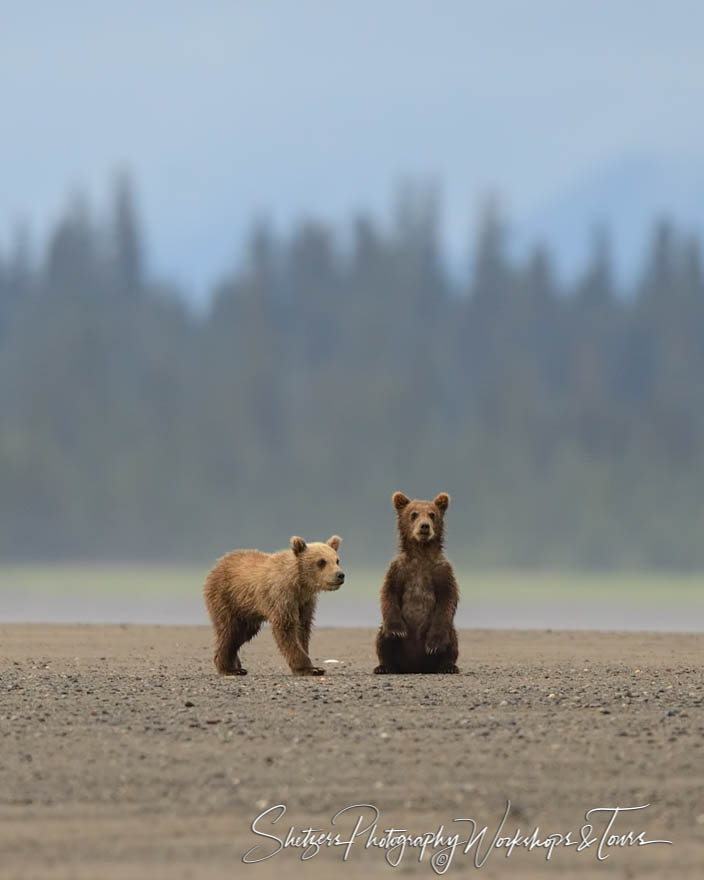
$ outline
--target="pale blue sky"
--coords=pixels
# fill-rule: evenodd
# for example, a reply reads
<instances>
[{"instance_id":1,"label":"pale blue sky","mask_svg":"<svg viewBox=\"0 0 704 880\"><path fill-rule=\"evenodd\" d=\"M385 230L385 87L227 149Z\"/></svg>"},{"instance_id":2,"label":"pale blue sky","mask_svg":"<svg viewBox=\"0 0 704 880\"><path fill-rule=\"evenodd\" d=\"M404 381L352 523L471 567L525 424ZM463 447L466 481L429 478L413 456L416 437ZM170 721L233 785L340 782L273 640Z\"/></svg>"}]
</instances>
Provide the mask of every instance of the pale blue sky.
<instances>
[{"instance_id":1,"label":"pale blue sky","mask_svg":"<svg viewBox=\"0 0 704 880\"><path fill-rule=\"evenodd\" d=\"M417 2L413 0L198 2L39 2L0 2L0 242L19 217L28 220L39 241L74 189L83 186L99 205L104 205L110 172L119 164L133 170L149 240L152 267L199 287L232 263L243 230L253 214L269 214L284 231L300 213L341 220L362 206L387 216L395 182L406 176L431 177L443 182L446 237L452 254L461 254L481 193L498 189L516 222L527 221L599 168L642 155L661 157L669 163L698 161L704 144L703 4L696 2L510 0Z\"/></svg>"}]
</instances>

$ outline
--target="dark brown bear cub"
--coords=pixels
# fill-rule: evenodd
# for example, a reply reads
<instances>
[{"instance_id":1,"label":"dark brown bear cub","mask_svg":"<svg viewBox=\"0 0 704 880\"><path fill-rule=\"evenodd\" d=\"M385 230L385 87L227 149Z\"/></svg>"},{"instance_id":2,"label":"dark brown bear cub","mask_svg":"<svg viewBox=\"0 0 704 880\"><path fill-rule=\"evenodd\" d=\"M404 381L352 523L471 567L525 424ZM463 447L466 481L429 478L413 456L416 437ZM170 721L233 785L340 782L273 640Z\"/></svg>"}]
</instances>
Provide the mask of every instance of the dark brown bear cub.
<instances>
[{"instance_id":1,"label":"dark brown bear cub","mask_svg":"<svg viewBox=\"0 0 704 880\"><path fill-rule=\"evenodd\" d=\"M399 552L389 566L381 592L382 624L378 633L376 645L379 663L374 672L379 673L457 673L458 643L454 620L459 594L452 567L443 552L443 520L451 498L443 492L432 501L411 500L398 491L391 499L397 511L400 543Z\"/></svg>"}]
</instances>

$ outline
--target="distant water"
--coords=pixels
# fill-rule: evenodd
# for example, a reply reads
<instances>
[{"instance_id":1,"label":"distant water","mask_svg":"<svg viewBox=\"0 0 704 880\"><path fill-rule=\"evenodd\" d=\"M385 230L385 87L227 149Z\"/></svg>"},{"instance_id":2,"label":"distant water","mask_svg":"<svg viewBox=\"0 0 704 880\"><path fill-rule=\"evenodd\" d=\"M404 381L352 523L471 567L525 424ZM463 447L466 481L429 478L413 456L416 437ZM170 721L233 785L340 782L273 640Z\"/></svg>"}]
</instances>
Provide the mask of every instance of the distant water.
<instances>
[{"instance_id":1,"label":"distant water","mask_svg":"<svg viewBox=\"0 0 704 880\"><path fill-rule=\"evenodd\" d=\"M458 610L456 621L459 627L499 629L572 629L576 630L704 632L704 605L700 602L634 602L578 599L523 601L476 599L464 597ZM51 596L3 590L0 600L0 623L127 623L172 625L207 624L208 620L201 598L134 596ZM316 622L320 626L376 627L380 619L378 601L370 599L351 599L336 595L320 597Z\"/></svg>"}]
</instances>

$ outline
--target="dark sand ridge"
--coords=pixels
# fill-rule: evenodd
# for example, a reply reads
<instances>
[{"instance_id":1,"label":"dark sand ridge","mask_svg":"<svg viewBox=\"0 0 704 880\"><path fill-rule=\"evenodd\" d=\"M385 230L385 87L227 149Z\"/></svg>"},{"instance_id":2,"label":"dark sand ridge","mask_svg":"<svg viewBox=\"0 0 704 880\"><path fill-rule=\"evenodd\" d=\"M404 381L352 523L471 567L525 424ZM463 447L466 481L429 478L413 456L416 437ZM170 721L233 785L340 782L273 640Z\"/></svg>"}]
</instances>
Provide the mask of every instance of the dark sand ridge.
<instances>
[{"instance_id":1,"label":"dark sand ridge","mask_svg":"<svg viewBox=\"0 0 704 880\"><path fill-rule=\"evenodd\" d=\"M289 811L279 825L329 829L332 813L354 803L374 803L381 811L379 831L390 825L420 834L469 816L495 830L509 798L513 805L504 834L540 825L542 832L577 832L589 807L652 804L644 814L618 822L617 831L645 829L647 838L672 838L674 846L651 846L614 851L604 863L597 863L594 851L557 850L548 864L541 853L491 854L479 877L699 877L704 859L704 635L462 630L459 676L374 677L373 632L359 628L315 631L311 651L315 660L338 659L324 679L292 678L266 631L242 651L248 677L221 679L212 671L210 631L204 627L79 626L2 625L0 635L0 878L265 877L287 872L298 878L395 876L380 852L354 847L345 865L340 850L325 850L311 861L299 862L300 850L287 850L266 863L242 866L241 855L258 841L248 826L266 806L285 802ZM408 851L398 876L434 876L426 860L419 865ZM457 855L448 877L472 870L470 858Z\"/></svg>"}]
</instances>

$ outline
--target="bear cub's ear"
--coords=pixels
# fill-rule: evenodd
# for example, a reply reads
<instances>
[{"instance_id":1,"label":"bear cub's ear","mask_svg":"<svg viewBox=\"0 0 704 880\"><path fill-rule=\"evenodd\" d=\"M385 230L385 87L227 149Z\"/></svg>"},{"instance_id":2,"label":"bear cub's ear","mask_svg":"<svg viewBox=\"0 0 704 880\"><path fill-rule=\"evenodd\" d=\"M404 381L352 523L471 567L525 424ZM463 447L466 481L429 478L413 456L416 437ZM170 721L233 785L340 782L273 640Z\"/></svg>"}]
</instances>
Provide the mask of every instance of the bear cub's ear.
<instances>
[{"instance_id":1,"label":"bear cub's ear","mask_svg":"<svg viewBox=\"0 0 704 880\"><path fill-rule=\"evenodd\" d=\"M327 544L335 550L337 551L341 543L342 539L338 535L333 535L328 539Z\"/></svg>"},{"instance_id":2,"label":"bear cub's ear","mask_svg":"<svg viewBox=\"0 0 704 880\"><path fill-rule=\"evenodd\" d=\"M395 492L392 497L392 502L394 506L397 510L401 510L407 506L410 502L410 500L407 496L400 492Z\"/></svg>"},{"instance_id":3,"label":"bear cub's ear","mask_svg":"<svg viewBox=\"0 0 704 880\"><path fill-rule=\"evenodd\" d=\"M446 493L440 493L434 500L434 504L444 513L448 509L450 501L450 496Z\"/></svg>"},{"instance_id":4,"label":"bear cub's ear","mask_svg":"<svg viewBox=\"0 0 704 880\"><path fill-rule=\"evenodd\" d=\"M305 540L300 537L295 536L291 538L291 547L295 555L298 556L306 550L307 546Z\"/></svg>"}]
</instances>

